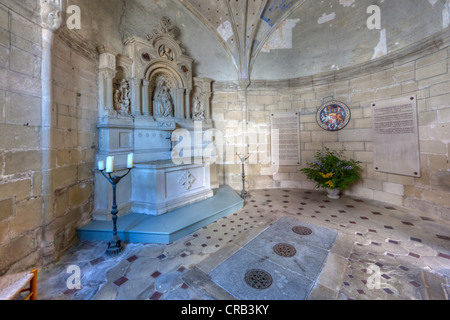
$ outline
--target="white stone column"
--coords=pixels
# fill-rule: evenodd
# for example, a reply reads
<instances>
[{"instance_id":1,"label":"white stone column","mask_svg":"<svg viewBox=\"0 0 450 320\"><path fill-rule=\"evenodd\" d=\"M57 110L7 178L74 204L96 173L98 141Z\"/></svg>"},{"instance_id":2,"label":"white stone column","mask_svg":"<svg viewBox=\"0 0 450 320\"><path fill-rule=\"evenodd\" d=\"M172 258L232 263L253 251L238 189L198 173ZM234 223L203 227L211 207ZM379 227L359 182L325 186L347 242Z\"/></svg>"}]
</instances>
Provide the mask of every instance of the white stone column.
<instances>
[{"instance_id":1,"label":"white stone column","mask_svg":"<svg viewBox=\"0 0 450 320\"><path fill-rule=\"evenodd\" d=\"M149 86L150 82L149 81L144 79L142 83L142 105L143 115L146 116L151 115L149 100Z\"/></svg>"},{"instance_id":2,"label":"white stone column","mask_svg":"<svg viewBox=\"0 0 450 320\"><path fill-rule=\"evenodd\" d=\"M50 1L40 0L41 7L42 29L42 60L41 64L42 106L41 113L42 117L41 121L42 127L42 168L43 182L42 187L43 197L51 196L53 194L51 173L52 141L51 133L53 128L52 119L53 96L52 75L52 52L54 36L54 32L59 29L62 23L63 5L58 1Z\"/></svg>"},{"instance_id":3,"label":"white stone column","mask_svg":"<svg viewBox=\"0 0 450 320\"><path fill-rule=\"evenodd\" d=\"M143 111L141 107L141 87L142 79L132 78L131 80L130 78L131 98L131 110L132 114L136 116L141 115Z\"/></svg>"},{"instance_id":4,"label":"white stone column","mask_svg":"<svg viewBox=\"0 0 450 320\"><path fill-rule=\"evenodd\" d=\"M190 89L186 89L185 102L185 119L189 120L192 118L191 115L191 91Z\"/></svg>"},{"instance_id":5,"label":"white stone column","mask_svg":"<svg viewBox=\"0 0 450 320\"><path fill-rule=\"evenodd\" d=\"M42 31L42 42L43 46L42 53L41 79L42 83L42 111L42 140L43 156L48 154L45 152L51 149L52 110L53 98L52 75L52 63L51 56L54 34L53 30L43 28ZM49 159L45 159L43 162L43 169L46 170L50 169Z\"/></svg>"},{"instance_id":6,"label":"white stone column","mask_svg":"<svg viewBox=\"0 0 450 320\"><path fill-rule=\"evenodd\" d=\"M99 117L99 122L103 123L108 121L109 110L113 109L114 105L114 100L113 83L116 73L116 53L102 46L99 50L99 76L98 87L99 103L98 107Z\"/></svg>"},{"instance_id":7,"label":"white stone column","mask_svg":"<svg viewBox=\"0 0 450 320\"><path fill-rule=\"evenodd\" d=\"M185 115L184 106L184 100L185 102L184 94L185 90L183 89L177 89L176 94L176 104L175 117L177 118L184 119Z\"/></svg>"},{"instance_id":8,"label":"white stone column","mask_svg":"<svg viewBox=\"0 0 450 320\"><path fill-rule=\"evenodd\" d=\"M113 81L115 74L116 73L105 73L105 105L107 109L113 109L114 107L114 98L113 85Z\"/></svg>"},{"instance_id":9,"label":"white stone column","mask_svg":"<svg viewBox=\"0 0 450 320\"><path fill-rule=\"evenodd\" d=\"M52 132L54 124L52 121L52 109L54 104L52 78L52 52L54 36L54 32L59 29L62 23L63 7L62 1L52 0L40 0L41 10L40 12L42 21L42 50L41 73L41 91L42 95L41 112L41 125L42 171L42 207L43 225L49 223L48 219L52 217L53 211L54 194L52 172L52 153L53 149L52 138ZM48 239L44 237L43 242L44 244L43 249L52 252L52 239Z\"/></svg>"},{"instance_id":10,"label":"white stone column","mask_svg":"<svg viewBox=\"0 0 450 320\"><path fill-rule=\"evenodd\" d=\"M204 101L203 101L205 108L205 119L207 120L211 120L211 106L210 102L211 96L213 94L209 93L205 93L204 96Z\"/></svg>"}]
</instances>

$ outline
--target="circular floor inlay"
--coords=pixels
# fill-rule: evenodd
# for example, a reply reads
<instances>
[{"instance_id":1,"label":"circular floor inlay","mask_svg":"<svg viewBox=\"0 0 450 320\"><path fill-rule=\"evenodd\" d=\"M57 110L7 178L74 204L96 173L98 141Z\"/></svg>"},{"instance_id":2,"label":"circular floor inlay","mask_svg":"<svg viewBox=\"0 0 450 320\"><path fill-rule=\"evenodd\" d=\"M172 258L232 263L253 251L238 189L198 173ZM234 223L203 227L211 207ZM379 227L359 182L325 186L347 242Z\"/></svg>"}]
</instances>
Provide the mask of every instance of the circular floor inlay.
<instances>
[{"instance_id":1,"label":"circular floor inlay","mask_svg":"<svg viewBox=\"0 0 450 320\"><path fill-rule=\"evenodd\" d=\"M313 233L311 229L301 226L297 226L292 229L295 233L303 236L307 236L312 234Z\"/></svg>"},{"instance_id":2,"label":"circular floor inlay","mask_svg":"<svg viewBox=\"0 0 450 320\"><path fill-rule=\"evenodd\" d=\"M273 281L271 275L267 272L263 270L258 269L255 269L248 271L245 276L245 282L251 287L255 289L262 290L267 289L272 285Z\"/></svg>"},{"instance_id":3,"label":"circular floor inlay","mask_svg":"<svg viewBox=\"0 0 450 320\"><path fill-rule=\"evenodd\" d=\"M273 249L276 254L282 257L293 257L297 252L295 248L291 245L281 243L283 244L279 244L275 245Z\"/></svg>"}]
</instances>

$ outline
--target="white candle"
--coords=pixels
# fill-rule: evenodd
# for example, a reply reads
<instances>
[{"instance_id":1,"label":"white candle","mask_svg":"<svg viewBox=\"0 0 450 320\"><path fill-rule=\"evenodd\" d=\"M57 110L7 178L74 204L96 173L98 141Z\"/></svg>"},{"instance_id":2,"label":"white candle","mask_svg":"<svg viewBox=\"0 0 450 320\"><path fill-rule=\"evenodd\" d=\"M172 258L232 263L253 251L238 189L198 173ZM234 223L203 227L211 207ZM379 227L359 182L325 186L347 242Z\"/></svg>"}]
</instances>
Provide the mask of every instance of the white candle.
<instances>
[{"instance_id":1,"label":"white candle","mask_svg":"<svg viewBox=\"0 0 450 320\"><path fill-rule=\"evenodd\" d=\"M107 156L106 167L106 173L112 173L114 170L114 157L112 156L108 157Z\"/></svg>"},{"instance_id":2,"label":"white candle","mask_svg":"<svg viewBox=\"0 0 450 320\"><path fill-rule=\"evenodd\" d=\"M132 153L128 155L127 166L128 170L129 169L133 168L134 162L134 154Z\"/></svg>"},{"instance_id":3,"label":"white candle","mask_svg":"<svg viewBox=\"0 0 450 320\"><path fill-rule=\"evenodd\" d=\"M105 169L105 162L103 161L99 161L98 164L98 170L100 171L104 171Z\"/></svg>"}]
</instances>

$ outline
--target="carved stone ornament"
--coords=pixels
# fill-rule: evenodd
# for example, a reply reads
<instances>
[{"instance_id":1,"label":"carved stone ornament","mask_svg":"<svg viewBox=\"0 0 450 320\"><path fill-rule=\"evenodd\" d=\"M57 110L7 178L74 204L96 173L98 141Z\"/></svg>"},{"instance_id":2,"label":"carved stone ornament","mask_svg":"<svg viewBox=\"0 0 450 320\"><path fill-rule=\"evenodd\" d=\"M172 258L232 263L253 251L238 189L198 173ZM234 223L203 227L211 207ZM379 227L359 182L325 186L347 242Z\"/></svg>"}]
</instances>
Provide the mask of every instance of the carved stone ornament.
<instances>
[{"instance_id":1,"label":"carved stone ornament","mask_svg":"<svg viewBox=\"0 0 450 320\"><path fill-rule=\"evenodd\" d=\"M63 5L61 0L40 0L41 9L40 14L41 14L42 22L43 27L52 31L58 30L61 26L63 22Z\"/></svg>"},{"instance_id":2,"label":"carved stone ornament","mask_svg":"<svg viewBox=\"0 0 450 320\"><path fill-rule=\"evenodd\" d=\"M186 189L186 191L189 191L194 183L196 179L195 178L192 174L191 172L187 171L181 176L178 182L178 183Z\"/></svg>"},{"instance_id":3,"label":"carved stone ornament","mask_svg":"<svg viewBox=\"0 0 450 320\"><path fill-rule=\"evenodd\" d=\"M171 18L166 17L163 17L160 22L162 27L162 29L165 33L169 33L173 32L174 28L170 19Z\"/></svg>"},{"instance_id":4,"label":"carved stone ornament","mask_svg":"<svg viewBox=\"0 0 450 320\"><path fill-rule=\"evenodd\" d=\"M170 18L166 17L162 17L160 23L163 29L159 30L155 29L153 30L153 34L149 34L147 37L148 41L150 41L151 42L156 35L163 34L168 34L172 36L173 38L175 35L174 29L175 31L175 29L171 22Z\"/></svg>"},{"instance_id":5,"label":"carved stone ornament","mask_svg":"<svg viewBox=\"0 0 450 320\"><path fill-rule=\"evenodd\" d=\"M144 53L142 54L142 58L145 62L149 62L151 61L151 57L150 57L149 53Z\"/></svg>"},{"instance_id":6,"label":"carved stone ornament","mask_svg":"<svg viewBox=\"0 0 450 320\"><path fill-rule=\"evenodd\" d=\"M180 66L180 67L182 71L186 73L189 72L189 68L187 66L183 65Z\"/></svg>"},{"instance_id":7,"label":"carved stone ornament","mask_svg":"<svg viewBox=\"0 0 450 320\"><path fill-rule=\"evenodd\" d=\"M173 52L170 48L165 46L166 45L161 45L158 51L161 58L165 58L171 61L173 61L174 57Z\"/></svg>"},{"instance_id":8,"label":"carved stone ornament","mask_svg":"<svg viewBox=\"0 0 450 320\"><path fill-rule=\"evenodd\" d=\"M168 131L172 132L172 131L176 130L176 122L174 121L167 120L165 121L158 121L158 130L163 131Z\"/></svg>"},{"instance_id":9,"label":"carved stone ornament","mask_svg":"<svg viewBox=\"0 0 450 320\"><path fill-rule=\"evenodd\" d=\"M128 80L127 82L124 78L115 84L114 97L114 109L117 113L118 115L127 116L131 115L131 108L130 110L131 103L129 95L130 90Z\"/></svg>"}]
</instances>

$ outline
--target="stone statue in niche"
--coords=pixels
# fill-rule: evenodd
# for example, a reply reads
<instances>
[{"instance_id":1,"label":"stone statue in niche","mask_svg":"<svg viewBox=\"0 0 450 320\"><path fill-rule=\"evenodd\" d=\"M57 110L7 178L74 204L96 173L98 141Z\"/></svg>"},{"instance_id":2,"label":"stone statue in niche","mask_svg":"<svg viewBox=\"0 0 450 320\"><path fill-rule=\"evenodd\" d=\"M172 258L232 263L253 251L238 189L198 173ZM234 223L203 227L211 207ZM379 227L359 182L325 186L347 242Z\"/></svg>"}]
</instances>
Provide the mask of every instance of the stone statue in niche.
<instances>
[{"instance_id":1,"label":"stone statue in niche","mask_svg":"<svg viewBox=\"0 0 450 320\"><path fill-rule=\"evenodd\" d=\"M193 120L196 121L205 121L205 107L203 102L202 101L203 94L201 94L194 97L193 110Z\"/></svg>"},{"instance_id":2,"label":"stone statue in niche","mask_svg":"<svg viewBox=\"0 0 450 320\"><path fill-rule=\"evenodd\" d=\"M129 96L129 82L124 79L118 81L115 85L114 98L114 108L118 115L130 115L131 113L131 108L130 110L131 102Z\"/></svg>"},{"instance_id":3,"label":"stone statue in niche","mask_svg":"<svg viewBox=\"0 0 450 320\"><path fill-rule=\"evenodd\" d=\"M155 116L164 118L173 117L173 104L172 99L169 88L166 84L164 80L160 80L157 85L155 89L154 100L154 108Z\"/></svg>"}]
</instances>

